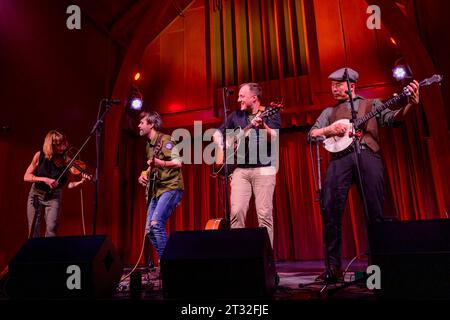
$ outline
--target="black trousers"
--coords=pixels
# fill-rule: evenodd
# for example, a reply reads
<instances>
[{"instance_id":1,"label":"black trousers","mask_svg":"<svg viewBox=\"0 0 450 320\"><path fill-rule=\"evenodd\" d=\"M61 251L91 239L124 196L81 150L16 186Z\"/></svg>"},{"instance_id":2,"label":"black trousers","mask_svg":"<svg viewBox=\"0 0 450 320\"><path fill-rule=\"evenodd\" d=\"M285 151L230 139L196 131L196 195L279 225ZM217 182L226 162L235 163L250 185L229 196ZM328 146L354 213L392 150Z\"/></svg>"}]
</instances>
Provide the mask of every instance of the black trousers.
<instances>
[{"instance_id":1,"label":"black trousers","mask_svg":"<svg viewBox=\"0 0 450 320\"><path fill-rule=\"evenodd\" d=\"M323 233L326 252L328 255L330 266L341 267L341 254L342 238L341 233L342 219L349 190L353 183L357 183L359 192L363 192L359 187L357 170L355 158L355 154L353 152L339 158L332 159L329 164L321 196L321 209L324 220ZM383 220L384 186L384 171L382 161L380 155L371 151L370 149L362 149L360 156L360 166L364 192L366 196L369 219L366 223L377 222Z\"/></svg>"}]
</instances>

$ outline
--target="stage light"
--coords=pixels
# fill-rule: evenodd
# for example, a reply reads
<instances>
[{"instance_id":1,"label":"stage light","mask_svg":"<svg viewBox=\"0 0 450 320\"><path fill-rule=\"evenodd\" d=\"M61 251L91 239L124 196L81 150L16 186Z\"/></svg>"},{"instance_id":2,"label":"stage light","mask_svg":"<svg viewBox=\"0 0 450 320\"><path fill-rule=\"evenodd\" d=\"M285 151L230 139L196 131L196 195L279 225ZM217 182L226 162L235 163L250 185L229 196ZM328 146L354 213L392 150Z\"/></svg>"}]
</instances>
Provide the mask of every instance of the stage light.
<instances>
[{"instance_id":1,"label":"stage light","mask_svg":"<svg viewBox=\"0 0 450 320\"><path fill-rule=\"evenodd\" d=\"M412 78L412 72L407 64L402 61L398 61L394 64L394 68L392 70L392 74L394 78L398 81L404 81Z\"/></svg>"},{"instance_id":2,"label":"stage light","mask_svg":"<svg viewBox=\"0 0 450 320\"><path fill-rule=\"evenodd\" d=\"M398 81L402 80L407 77L407 72L404 66L400 65L398 66L397 66L392 70L393 72L393 77Z\"/></svg>"},{"instance_id":3,"label":"stage light","mask_svg":"<svg viewBox=\"0 0 450 320\"><path fill-rule=\"evenodd\" d=\"M126 104L126 109L130 114L131 115L135 116L135 115L140 113L144 107L143 102L143 96L136 84L132 84L129 90L129 91Z\"/></svg>"},{"instance_id":4,"label":"stage light","mask_svg":"<svg viewBox=\"0 0 450 320\"><path fill-rule=\"evenodd\" d=\"M131 101L131 109L136 110L141 110L142 108L143 102L141 98L139 97L134 97Z\"/></svg>"},{"instance_id":5,"label":"stage light","mask_svg":"<svg viewBox=\"0 0 450 320\"><path fill-rule=\"evenodd\" d=\"M404 58L401 57L395 61L394 66L392 70L392 75L396 80L397 81L401 82L406 81L411 78L412 78L412 72L408 65L404 59Z\"/></svg>"},{"instance_id":6,"label":"stage light","mask_svg":"<svg viewBox=\"0 0 450 320\"><path fill-rule=\"evenodd\" d=\"M139 80L141 76L140 72L137 72L134 76L134 80L137 81Z\"/></svg>"}]
</instances>

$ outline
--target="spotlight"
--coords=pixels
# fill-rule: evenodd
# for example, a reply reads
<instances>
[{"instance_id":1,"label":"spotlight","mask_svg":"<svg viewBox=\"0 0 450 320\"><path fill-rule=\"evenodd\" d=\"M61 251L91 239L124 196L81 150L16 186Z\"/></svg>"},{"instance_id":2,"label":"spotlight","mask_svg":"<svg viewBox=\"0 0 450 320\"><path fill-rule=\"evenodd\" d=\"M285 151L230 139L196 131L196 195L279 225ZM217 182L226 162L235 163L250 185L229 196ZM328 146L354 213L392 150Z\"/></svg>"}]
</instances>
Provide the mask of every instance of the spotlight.
<instances>
[{"instance_id":1,"label":"spotlight","mask_svg":"<svg viewBox=\"0 0 450 320\"><path fill-rule=\"evenodd\" d=\"M124 128L128 130L137 136L139 136L139 131L138 133L137 127L140 121L139 116L144 107L143 99L143 95L135 84L132 84L129 89L126 101L125 108L126 117L125 119Z\"/></svg>"},{"instance_id":2,"label":"spotlight","mask_svg":"<svg viewBox=\"0 0 450 320\"><path fill-rule=\"evenodd\" d=\"M393 71L393 77L398 81L402 80L408 76L406 69L403 65L398 65L400 66L396 66L392 71Z\"/></svg>"},{"instance_id":3,"label":"spotlight","mask_svg":"<svg viewBox=\"0 0 450 320\"><path fill-rule=\"evenodd\" d=\"M131 104L131 109L136 110L141 110L142 108L143 102L141 98L139 97L134 97L133 99L132 97Z\"/></svg>"},{"instance_id":4,"label":"spotlight","mask_svg":"<svg viewBox=\"0 0 450 320\"><path fill-rule=\"evenodd\" d=\"M141 76L140 72L136 72L138 73L135 73L134 78L135 81L138 81L139 80Z\"/></svg>"},{"instance_id":5,"label":"spotlight","mask_svg":"<svg viewBox=\"0 0 450 320\"><path fill-rule=\"evenodd\" d=\"M398 81L402 81L409 78L412 78L412 73L409 67L405 62L403 58L400 58L396 60L394 64L394 68L392 70L392 74L394 78Z\"/></svg>"},{"instance_id":6,"label":"spotlight","mask_svg":"<svg viewBox=\"0 0 450 320\"><path fill-rule=\"evenodd\" d=\"M127 111L128 110L133 114L137 111L141 111L143 107L143 96L139 89L136 85L132 85L129 90L126 107Z\"/></svg>"}]
</instances>

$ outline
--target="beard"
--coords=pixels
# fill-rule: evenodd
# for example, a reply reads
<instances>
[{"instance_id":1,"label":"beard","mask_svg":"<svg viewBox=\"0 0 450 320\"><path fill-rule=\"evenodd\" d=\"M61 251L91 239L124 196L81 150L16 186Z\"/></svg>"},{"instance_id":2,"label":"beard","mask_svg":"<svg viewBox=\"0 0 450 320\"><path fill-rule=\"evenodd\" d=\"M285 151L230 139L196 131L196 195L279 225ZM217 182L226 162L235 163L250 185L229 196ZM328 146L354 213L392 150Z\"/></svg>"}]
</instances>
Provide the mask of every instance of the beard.
<instances>
[{"instance_id":1,"label":"beard","mask_svg":"<svg viewBox=\"0 0 450 320\"><path fill-rule=\"evenodd\" d=\"M251 105L243 104L242 105L241 103L240 108L242 111L247 111L251 109Z\"/></svg>"},{"instance_id":2,"label":"beard","mask_svg":"<svg viewBox=\"0 0 450 320\"><path fill-rule=\"evenodd\" d=\"M149 134L150 130L150 129L145 130L145 128L141 129L139 129L139 135L142 136L147 136Z\"/></svg>"}]
</instances>

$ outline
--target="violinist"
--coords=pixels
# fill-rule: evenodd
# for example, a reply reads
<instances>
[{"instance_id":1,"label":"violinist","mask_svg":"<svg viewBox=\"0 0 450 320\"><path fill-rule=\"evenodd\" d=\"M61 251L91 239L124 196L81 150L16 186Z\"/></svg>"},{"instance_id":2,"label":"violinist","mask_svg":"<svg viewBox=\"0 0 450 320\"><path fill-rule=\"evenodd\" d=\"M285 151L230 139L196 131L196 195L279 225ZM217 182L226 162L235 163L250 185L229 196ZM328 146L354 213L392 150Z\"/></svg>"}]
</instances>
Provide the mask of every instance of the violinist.
<instances>
[{"instance_id":1,"label":"violinist","mask_svg":"<svg viewBox=\"0 0 450 320\"><path fill-rule=\"evenodd\" d=\"M32 183L28 198L27 207L27 215L28 221L29 237L39 237L40 223L40 212L44 213L46 228L45 237L56 236L60 214L62 194L61 189L69 181L69 174L70 170L66 170L65 152L68 150L68 143L65 135L55 130L51 130L47 134L45 138L42 151L38 151L34 156L24 175L24 181ZM83 175L80 181L72 181L68 183L68 188L74 188L83 184L87 180L87 175Z\"/></svg>"}]
</instances>

